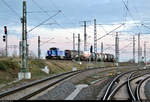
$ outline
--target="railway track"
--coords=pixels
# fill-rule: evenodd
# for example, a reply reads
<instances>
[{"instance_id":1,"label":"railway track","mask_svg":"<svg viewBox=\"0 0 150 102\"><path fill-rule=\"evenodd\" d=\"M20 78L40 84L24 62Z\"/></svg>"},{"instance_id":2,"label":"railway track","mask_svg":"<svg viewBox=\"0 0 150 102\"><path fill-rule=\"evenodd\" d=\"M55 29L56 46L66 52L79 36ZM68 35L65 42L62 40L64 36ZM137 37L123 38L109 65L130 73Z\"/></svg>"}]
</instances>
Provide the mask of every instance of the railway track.
<instances>
[{"instance_id":1,"label":"railway track","mask_svg":"<svg viewBox=\"0 0 150 102\"><path fill-rule=\"evenodd\" d=\"M42 80L31 83L17 88L1 93L0 94L0 99L3 100L14 100L25 99L29 98L29 95L31 98L31 93L33 97L33 93L35 95L36 93L45 89L63 80L65 80L65 79L70 77L81 72L82 71L76 71L74 72L69 72L57 75L52 77L46 78Z\"/></svg>"},{"instance_id":2,"label":"railway track","mask_svg":"<svg viewBox=\"0 0 150 102\"><path fill-rule=\"evenodd\" d=\"M100 69L98 68L92 68L83 70L72 71L68 72L53 76L37 81L31 83L17 88L7 91L6 91L2 93L0 93L0 100L28 100L33 98L34 99L33 97L37 96L42 93L42 92L54 87L54 85L58 84L67 79L71 78L71 77L83 72L93 70ZM114 67L110 67L105 69L103 67L100 72L104 72L112 70L112 69L115 70L115 68ZM130 72L126 72L124 73L119 75L115 78L116 82L118 79L117 78L121 77L126 74ZM136 70L134 70L129 71L132 72ZM115 82L115 81L112 83L113 85ZM112 86L109 87L112 88ZM123 66L122 68L124 68Z\"/></svg>"},{"instance_id":3,"label":"railway track","mask_svg":"<svg viewBox=\"0 0 150 102\"><path fill-rule=\"evenodd\" d=\"M137 101L142 101L141 95L140 92L141 86L146 80L150 78L150 76L145 77L142 81L141 79L140 83L137 85L136 90L136 95Z\"/></svg>"},{"instance_id":4,"label":"railway track","mask_svg":"<svg viewBox=\"0 0 150 102\"><path fill-rule=\"evenodd\" d=\"M134 101L136 101L136 99L134 95L133 89L132 89L130 80L131 78L134 74L134 72L133 72L128 76L127 83L127 87L129 94L130 98Z\"/></svg>"},{"instance_id":5,"label":"railway track","mask_svg":"<svg viewBox=\"0 0 150 102\"><path fill-rule=\"evenodd\" d=\"M114 87L115 81L116 83L119 79L120 78L124 75L134 71L136 70L131 70L133 71L126 72L119 75L113 79L107 88L105 93L104 94L103 98L101 99L103 100L107 100L108 96L109 98L110 90L111 92L113 85Z\"/></svg>"},{"instance_id":6,"label":"railway track","mask_svg":"<svg viewBox=\"0 0 150 102\"><path fill-rule=\"evenodd\" d=\"M30 98L35 96L43 91L44 91L49 88L69 78L73 76L86 71L100 69L98 68L92 68L90 69L82 70L72 71L57 75L50 77L34 82L31 83L17 88L7 91L6 91L2 93L0 93L0 100L26 100L30 99ZM111 70L112 70L112 66L111 68L107 68L102 71Z\"/></svg>"},{"instance_id":7,"label":"railway track","mask_svg":"<svg viewBox=\"0 0 150 102\"><path fill-rule=\"evenodd\" d=\"M113 100L111 99L116 100L129 100L138 101L142 100L140 96L140 90L142 83L146 80L150 78L150 76L148 75L150 72L150 71L146 70L131 70L133 71L129 71L121 74L116 77L112 80L110 84L107 88L102 99L103 100ZM118 82L116 86L116 84L117 80L121 80L121 82Z\"/></svg>"}]
</instances>

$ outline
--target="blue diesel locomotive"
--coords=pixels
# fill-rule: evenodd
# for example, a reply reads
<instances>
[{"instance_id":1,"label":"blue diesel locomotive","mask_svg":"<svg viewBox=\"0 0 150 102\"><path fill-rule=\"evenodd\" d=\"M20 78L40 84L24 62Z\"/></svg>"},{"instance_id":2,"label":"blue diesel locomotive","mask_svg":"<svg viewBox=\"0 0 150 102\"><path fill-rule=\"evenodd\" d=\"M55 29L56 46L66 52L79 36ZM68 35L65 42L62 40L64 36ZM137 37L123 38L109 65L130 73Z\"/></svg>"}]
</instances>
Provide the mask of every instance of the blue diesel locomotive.
<instances>
[{"instance_id":1,"label":"blue diesel locomotive","mask_svg":"<svg viewBox=\"0 0 150 102\"><path fill-rule=\"evenodd\" d=\"M54 48L50 48L47 52L46 60L47 59L58 59L59 60L64 59L65 55L65 52L60 50L58 49L60 48L58 48L52 47Z\"/></svg>"}]
</instances>

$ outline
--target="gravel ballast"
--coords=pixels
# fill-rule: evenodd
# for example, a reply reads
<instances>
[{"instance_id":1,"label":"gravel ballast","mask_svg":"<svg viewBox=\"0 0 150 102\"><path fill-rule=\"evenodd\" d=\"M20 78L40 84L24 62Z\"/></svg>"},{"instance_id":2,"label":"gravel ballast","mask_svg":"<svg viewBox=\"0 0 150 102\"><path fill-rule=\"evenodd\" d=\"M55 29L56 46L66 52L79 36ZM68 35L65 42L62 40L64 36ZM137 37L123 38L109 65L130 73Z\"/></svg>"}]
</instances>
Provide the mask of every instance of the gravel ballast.
<instances>
[{"instance_id":1,"label":"gravel ballast","mask_svg":"<svg viewBox=\"0 0 150 102\"><path fill-rule=\"evenodd\" d=\"M76 76L74 76L68 80L60 84L54 88L50 90L45 94L35 99L37 100L63 100L71 94L76 88L77 83L84 79L88 76L95 74L102 71L102 70L106 70L104 69L95 69L97 70L92 70L84 72L81 73ZM95 93L95 91L97 91L96 94L98 94L100 89L101 88L104 86L100 87L99 87L100 85L95 86L91 85L86 88L83 88L79 93L79 94L73 99L78 100L96 99L97 96L93 93Z\"/></svg>"},{"instance_id":2,"label":"gravel ballast","mask_svg":"<svg viewBox=\"0 0 150 102\"><path fill-rule=\"evenodd\" d=\"M58 86L53 89L49 91L45 94L37 98L39 100L64 100L76 89L76 85L79 85L79 82L87 78L88 76L95 75L98 73L102 72L102 74L105 69L105 71L108 69L101 68L99 69L91 70L84 72L81 73L75 76L74 76L68 80L64 82ZM76 96L73 100L100 100L102 96L102 93L101 92L104 87L111 79L111 77L109 78L107 78L97 82L95 84L89 85L89 86L82 89L81 90ZM111 71L113 69L112 67ZM110 70L109 68L108 70Z\"/></svg>"},{"instance_id":3,"label":"gravel ballast","mask_svg":"<svg viewBox=\"0 0 150 102\"><path fill-rule=\"evenodd\" d=\"M107 81L110 81L106 79L110 79L112 76L111 74L109 77L110 72L108 72L108 77L102 78L100 76L102 76L102 74L107 74L103 72L110 70L111 70L111 71L115 69L115 68L111 67L113 68L101 68L93 70L89 70L78 74L68 79L66 79L66 81L59 83L55 85L51 88L50 87L47 91L40 94L35 97L34 97L30 100L34 99L35 100L63 100L65 99L77 89L76 86L82 84L82 82L81 81L86 79L89 76L96 76L96 74L100 74L100 75L99 78L101 80L96 81L92 80L93 81L89 80L92 82L95 82L93 83L89 83L88 85L90 86L81 89L79 93L72 99L75 100L94 100L98 99L97 100L101 99L101 93L100 93L104 88L104 86L106 86ZM96 77L95 80L97 80ZM94 77L93 78L94 80Z\"/></svg>"},{"instance_id":4,"label":"gravel ballast","mask_svg":"<svg viewBox=\"0 0 150 102\"><path fill-rule=\"evenodd\" d=\"M45 94L37 98L36 100L63 100L64 99L74 91L76 87L70 82L68 81L66 81L62 83L51 90L49 91Z\"/></svg>"},{"instance_id":5,"label":"gravel ballast","mask_svg":"<svg viewBox=\"0 0 150 102\"><path fill-rule=\"evenodd\" d=\"M145 89L144 92L148 100L149 98L150 100L150 80L148 80L145 85L144 88Z\"/></svg>"}]
</instances>

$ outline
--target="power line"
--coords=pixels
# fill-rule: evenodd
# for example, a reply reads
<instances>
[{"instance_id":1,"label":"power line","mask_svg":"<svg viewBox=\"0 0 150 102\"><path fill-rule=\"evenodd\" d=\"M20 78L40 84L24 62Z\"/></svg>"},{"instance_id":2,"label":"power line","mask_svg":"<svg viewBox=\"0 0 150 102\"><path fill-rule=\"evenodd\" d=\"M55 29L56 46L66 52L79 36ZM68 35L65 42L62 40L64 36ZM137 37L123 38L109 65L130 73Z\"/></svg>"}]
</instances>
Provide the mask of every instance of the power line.
<instances>
[{"instance_id":1,"label":"power line","mask_svg":"<svg viewBox=\"0 0 150 102\"><path fill-rule=\"evenodd\" d=\"M123 23L124 23L128 20L126 19L127 17L127 11L125 7L124 6L123 4L123 11L124 9L123 14ZM126 0L126 4L128 5L128 0ZM127 25L124 25L124 29L126 26Z\"/></svg>"},{"instance_id":2,"label":"power line","mask_svg":"<svg viewBox=\"0 0 150 102\"><path fill-rule=\"evenodd\" d=\"M106 34L108 33L105 28L104 28L102 24L97 24L99 25L100 25L100 26Z\"/></svg>"},{"instance_id":3,"label":"power line","mask_svg":"<svg viewBox=\"0 0 150 102\"><path fill-rule=\"evenodd\" d=\"M144 24L141 24L142 26L150 30L150 27Z\"/></svg>"},{"instance_id":4,"label":"power line","mask_svg":"<svg viewBox=\"0 0 150 102\"><path fill-rule=\"evenodd\" d=\"M48 15L46 16L51 16L46 12L45 11L38 3L33 0L32 0L33 4L35 4L41 11L42 12L46 14ZM59 11L59 10L58 9L58 11Z\"/></svg>"},{"instance_id":5,"label":"power line","mask_svg":"<svg viewBox=\"0 0 150 102\"><path fill-rule=\"evenodd\" d=\"M111 33L119 28L124 25L124 23L122 24L116 28L106 34L96 40L99 40L103 38Z\"/></svg>"},{"instance_id":6,"label":"power line","mask_svg":"<svg viewBox=\"0 0 150 102\"><path fill-rule=\"evenodd\" d=\"M131 43L132 45L132 42L130 43L122 48L121 47L120 51L124 49L125 48L129 47L130 45Z\"/></svg>"},{"instance_id":7,"label":"power line","mask_svg":"<svg viewBox=\"0 0 150 102\"><path fill-rule=\"evenodd\" d=\"M60 13L68 20L69 20L72 25L76 24L74 23L65 15L63 11ZM54 2L52 1L54 0L49 0L51 3L55 8L56 9L58 10L58 8Z\"/></svg>"},{"instance_id":8,"label":"power line","mask_svg":"<svg viewBox=\"0 0 150 102\"><path fill-rule=\"evenodd\" d=\"M60 28L64 29L66 28L61 25L63 24L59 24L54 18L51 19L55 21L55 22ZM66 31L71 34L74 32Z\"/></svg>"},{"instance_id":9,"label":"power line","mask_svg":"<svg viewBox=\"0 0 150 102\"><path fill-rule=\"evenodd\" d=\"M123 14L124 22L126 22L127 12L126 13L126 8L124 8L125 12L124 16ZM128 0L126 0L126 4L128 5Z\"/></svg>"},{"instance_id":10,"label":"power line","mask_svg":"<svg viewBox=\"0 0 150 102\"><path fill-rule=\"evenodd\" d=\"M55 10L53 11L30 11L26 13L44 13L53 12L57 12Z\"/></svg>"},{"instance_id":11,"label":"power line","mask_svg":"<svg viewBox=\"0 0 150 102\"><path fill-rule=\"evenodd\" d=\"M36 26L28 31L28 33L40 26L46 22L54 17L62 11L58 11L57 13L51 16Z\"/></svg>"},{"instance_id":12,"label":"power line","mask_svg":"<svg viewBox=\"0 0 150 102\"><path fill-rule=\"evenodd\" d=\"M32 0L33 4L35 4L41 11L42 12L46 14L47 16L51 16L46 12L45 11L38 3L33 0ZM58 9L58 11L59 11L59 10ZM52 17L52 19L53 19L53 18Z\"/></svg>"},{"instance_id":13,"label":"power line","mask_svg":"<svg viewBox=\"0 0 150 102\"><path fill-rule=\"evenodd\" d=\"M133 5L134 10L135 8L136 15L138 13L140 21L141 19L142 21L142 17L139 12L135 5Z\"/></svg>"},{"instance_id":14,"label":"power line","mask_svg":"<svg viewBox=\"0 0 150 102\"><path fill-rule=\"evenodd\" d=\"M33 0L31 1L39 8L43 11L45 11Z\"/></svg>"},{"instance_id":15,"label":"power line","mask_svg":"<svg viewBox=\"0 0 150 102\"><path fill-rule=\"evenodd\" d=\"M56 38L52 38L40 44L41 46L45 44L54 39Z\"/></svg>"},{"instance_id":16,"label":"power line","mask_svg":"<svg viewBox=\"0 0 150 102\"><path fill-rule=\"evenodd\" d=\"M20 19L20 17L18 13L4 0L1 0L3 3L4 4L14 13L16 17Z\"/></svg>"},{"instance_id":17,"label":"power line","mask_svg":"<svg viewBox=\"0 0 150 102\"><path fill-rule=\"evenodd\" d=\"M124 1L125 0L122 0L123 3L129 14L134 21L135 21L135 20L128 7ZM138 23L135 23L137 28L138 28L140 32L141 32L141 31L138 25L136 24Z\"/></svg>"},{"instance_id":18,"label":"power line","mask_svg":"<svg viewBox=\"0 0 150 102\"><path fill-rule=\"evenodd\" d=\"M41 6L40 8L40 5L36 2L34 1L36 0L32 0L35 5L42 11L48 15L46 16L51 16L46 12L45 11ZM51 19L54 20L55 23L60 27L64 29L64 27L60 24L53 18ZM56 10L60 11L61 14L62 11L58 9ZM68 32L71 33L73 32Z\"/></svg>"},{"instance_id":19,"label":"power line","mask_svg":"<svg viewBox=\"0 0 150 102\"><path fill-rule=\"evenodd\" d=\"M55 9L59 9L58 8L52 0L49 0L51 3L55 8Z\"/></svg>"}]
</instances>

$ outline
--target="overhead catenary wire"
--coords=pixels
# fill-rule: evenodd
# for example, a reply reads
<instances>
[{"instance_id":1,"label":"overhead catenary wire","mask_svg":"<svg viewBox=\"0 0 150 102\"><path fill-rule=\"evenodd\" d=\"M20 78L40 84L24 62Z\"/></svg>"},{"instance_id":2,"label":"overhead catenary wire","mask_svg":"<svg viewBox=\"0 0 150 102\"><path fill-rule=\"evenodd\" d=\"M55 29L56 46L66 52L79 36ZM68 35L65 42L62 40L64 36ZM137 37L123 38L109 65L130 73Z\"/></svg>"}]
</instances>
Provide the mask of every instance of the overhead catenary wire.
<instances>
[{"instance_id":1,"label":"overhead catenary wire","mask_svg":"<svg viewBox=\"0 0 150 102\"><path fill-rule=\"evenodd\" d=\"M53 12L57 12L55 11L29 11L26 13L44 13Z\"/></svg>"},{"instance_id":2,"label":"overhead catenary wire","mask_svg":"<svg viewBox=\"0 0 150 102\"><path fill-rule=\"evenodd\" d=\"M40 44L41 46L45 44L54 39L56 38L52 38Z\"/></svg>"},{"instance_id":3,"label":"overhead catenary wire","mask_svg":"<svg viewBox=\"0 0 150 102\"><path fill-rule=\"evenodd\" d=\"M34 0L31 1L34 3L41 11L44 11L42 12L48 15L46 16L50 16L47 11L46 13L45 10ZM62 25L57 22L53 17L52 19L55 23L56 24L61 28L65 29ZM58 9L56 10L61 12L59 13L63 12L62 11ZM74 32L71 32L67 31L67 32L72 34Z\"/></svg>"},{"instance_id":4,"label":"overhead catenary wire","mask_svg":"<svg viewBox=\"0 0 150 102\"><path fill-rule=\"evenodd\" d=\"M106 34L101 37L97 39L97 41L103 38L113 32L119 28L124 25L124 23L122 24L116 28Z\"/></svg>"},{"instance_id":5,"label":"overhead catenary wire","mask_svg":"<svg viewBox=\"0 0 150 102\"><path fill-rule=\"evenodd\" d=\"M127 22L127 11L125 7L124 6L125 5L122 5L123 7L123 11L124 9L123 14L123 23ZM126 0L126 4L128 5L128 0ZM127 25L124 25L124 29L126 26Z\"/></svg>"},{"instance_id":6,"label":"overhead catenary wire","mask_svg":"<svg viewBox=\"0 0 150 102\"><path fill-rule=\"evenodd\" d=\"M120 51L121 51L126 48L130 46L132 43L131 41L129 44L120 49Z\"/></svg>"},{"instance_id":7,"label":"overhead catenary wire","mask_svg":"<svg viewBox=\"0 0 150 102\"><path fill-rule=\"evenodd\" d=\"M100 25L100 26L106 34L108 33L105 28L104 28L102 24L97 24L99 25Z\"/></svg>"},{"instance_id":8,"label":"overhead catenary wire","mask_svg":"<svg viewBox=\"0 0 150 102\"><path fill-rule=\"evenodd\" d=\"M129 9L124 0L121 0L123 3L129 14L134 21L135 21L135 20ZM141 30L137 24L136 21L134 24L135 24L137 28L141 33Z\"/></svg>"},{"instance_id":9,"label":"overhead catenary wire","mask_svg":"<svg viewBox=\"0 0 150 102\"><path fill-rule=\"evenodd\" d=\"M46 13L45 10L34 0L32 0L33 4L37 6L41 11L42 12L46 14L48 16L50 16L47 11ZM54 20L54 18L51 19ZM62 10L57 10L60 11ZM56 22L56 21L55 20L55 22Z\"/></svg>"},{"instance_id":10,"label":"overhead catenary wire","mask_svg":"<svg viewBox=\"0 0 150 102\"><path fill-rule=\"evenodd\" d=\"M140 19L142 20L142 17L136 7L135 5L134 7L135 10L138 14Z\"/></svg>"},{"instance_id":11,"label":"overhead catenary wire","mask_svg":"<svg viewBox=\"0 0 150 102\"><path fill-rule=\"evenodd\" d=\"M71 18L69 18L65 15L63 11L61 13L67 20L68 21L69 20L72 25L76 24L74 23L69 19ZM58 8L54 2L52 1L54 0L49 0L53 6L54 6L57 11L58 9Z\"/></svg>"},{"instance_id":12,"label":"overhead catenary wire","mask_svg":"<svg viewBox=\"0 0 150 102\"><path fill-rule=\"evenodd\" d=\"M56 10L48 11L43 9L35 0L32 0L33 4L34 4L42 11L32 11L27 13L44 13L48 15L49 16L51 16L47 13L50 12L56 12L57 11ZM58 11L59 11L61 10L57 10Z\"/></svg>"},{"instance_id":13,"label":"overhead catenary wire","mask_svg":"<svg viewBox=\"0 0 150 102\"><path fill-rule=\"evenodd\" d=\"M143 22L144 24L143 19L141 15L135 5L133 5L134 10L135 8L136 14L138 14L140 20L142 20L140 24L144 27L143 24ZM149 28L148 27L148 29L149 29Z\"/></svg>"},{"instance_id":14,"label":"overhead catenary wire","mask_svg":"<svg viewBox=\"0 0 150 102\"><path fill-rule=\"evenodd\" d=\"M144 24L141 24L142 26L150 30L150 27Z\"/></svg>"},{"instance_id":15,"label":"overhead catenary wire","mask_svg":"<svg viewBox=\"0 0 150 102\"><path fill-rule=\"evenodd\" d=\"M18 13L4 0L0 0L4 3L2 4L6 4L4 5L8 7L6 8L8 8L14 13L16 17L20 19L20 17Z\"/></svg>"},{"instance_id":16,"label":"overhead catenary wire","mask_svg":"<svg viewBox=\"0 0 150 102\"><path fill-rule=\"evenodd\" d=\"M45 20L43 21L39 24L31 29L26 33L28 33L32 31L38 27L45 23L49 20L51 19L60 13L62 11L58 11L58 12L51 16Z\"/></svg>"},{"instance_id":17,"label":"overhead catenary wire","mask_svg":"<svg viewBox=\"0 0 150 102\"><path fill-rule=\"evenodd\" d=\"M123 21L126 22L127 13L126 8L125 9L123 4L124 13L123 14ZM126 4L128 5L128 0L126 0Z\"/></svg>"}]
</instances>

